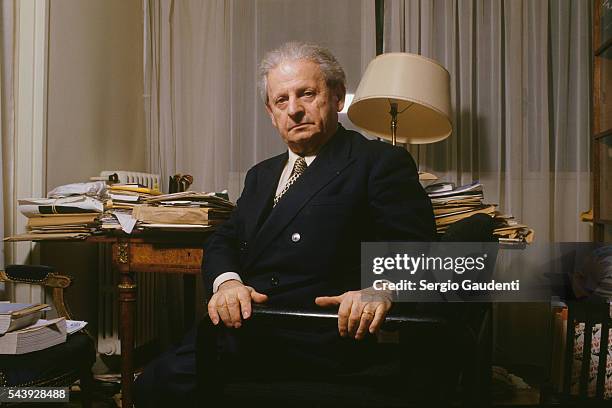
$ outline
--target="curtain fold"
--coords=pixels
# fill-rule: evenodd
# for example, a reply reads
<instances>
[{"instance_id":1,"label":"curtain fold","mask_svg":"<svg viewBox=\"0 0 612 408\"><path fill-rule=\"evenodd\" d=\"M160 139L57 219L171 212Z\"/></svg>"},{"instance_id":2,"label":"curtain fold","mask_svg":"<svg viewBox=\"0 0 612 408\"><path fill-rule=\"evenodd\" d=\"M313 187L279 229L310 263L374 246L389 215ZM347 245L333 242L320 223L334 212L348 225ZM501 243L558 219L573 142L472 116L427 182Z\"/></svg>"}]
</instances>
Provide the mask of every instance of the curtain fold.
<instances>
[{"instance_id":1,"label":"curtain fold","mask_svg":"<svg viewBox=\"0 0 612 408\"><path fill-rule=\"evenodd\" d=\"M0 192L0 211L3 215L0 219L1 226L0 231L2 237L10 235L14 208L13 199L13 167L14 121L14 94L13 79L15 12L15 0L0 0L0 133L1 137L0 150L0 178L2 185ZM6 258L11 252L4 249L9 244L4 244L0 253L0 265L11 260ZM0 286L0 294L2 289Z\"/></svg>"},{"instance_id":2,"label":"curtain fold","mask_svg":"<svg viewBox=\"0 0 612 408\"><path fill-rule=\"evenodd\" d=\"M439 61L451 73L451 90L453 133L447 140L435 144L409 147L414 156L418 156L421 169L438 175L441 179L463 184L477 179L484 183L486 201L500 204L500 208L536 229L536 239L543 241L581 241L590 239L590 227L579 221L579 213L590 208L589 160L590 88L590 2L571 0L550 1L508 0L385 0L385 52L408 52L421 54Z\"/></svg>"}]
</instances>

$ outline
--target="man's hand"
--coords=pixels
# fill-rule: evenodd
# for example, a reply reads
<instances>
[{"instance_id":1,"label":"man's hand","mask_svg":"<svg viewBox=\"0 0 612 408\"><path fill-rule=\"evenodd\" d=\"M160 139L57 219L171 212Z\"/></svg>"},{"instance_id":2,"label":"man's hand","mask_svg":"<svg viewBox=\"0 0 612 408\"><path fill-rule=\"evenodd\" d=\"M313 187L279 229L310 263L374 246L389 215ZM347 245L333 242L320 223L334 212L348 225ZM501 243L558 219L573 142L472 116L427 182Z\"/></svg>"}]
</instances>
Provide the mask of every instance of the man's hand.
<instances>
[{"instance_id":1,"label":"man's hand","mask_svg":"<svg viewBox=\"0 0 612 408\"><path fill-rule=\"evenodd\" d=\"M338 326L339 332L342 337L351 336L358 340L362 339L368 331L373 334L377 332L384 321L386 315L392 304L392 297L390 293L375 290L371 288L367 288L359 291L350 291L338 296L332 296L316 297L315 302L318 306L326 307L339 305L338 316Z\"/></svg>"},{"instance_id":2,"label":"man's hand","mask_svg":"<svg viewBox=\"0 0 612 408\"><path fill-rule=\"evenodd\" d=\"M228 280L220 285L217 292L213 295L208 303L208 313L210 318L215 325L219 324L219 320L223 321L228 328L240 328L242 319L248 319L251 315L251 302L260 303L267 301L267 295L256 292L252 287L246 286L241 282L237 280Z\"/></svg>"}]
</instances>

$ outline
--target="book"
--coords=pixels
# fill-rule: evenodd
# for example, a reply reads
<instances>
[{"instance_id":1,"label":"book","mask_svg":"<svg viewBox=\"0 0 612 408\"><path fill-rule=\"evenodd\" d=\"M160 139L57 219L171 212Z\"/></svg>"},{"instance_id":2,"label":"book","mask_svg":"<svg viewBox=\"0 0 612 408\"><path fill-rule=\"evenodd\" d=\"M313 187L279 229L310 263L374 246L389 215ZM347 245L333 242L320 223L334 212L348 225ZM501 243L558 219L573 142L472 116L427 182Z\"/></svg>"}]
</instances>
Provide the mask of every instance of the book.
<instances>
[{"instance_id":1,"label":"book","mask_svg":"<svg viewBox=\"0 0 612 408\"><path fill-rule=\"evenodd\" d=\"M66 342L67 336L67 327L65 318L52 319L54 320L37 322L36 324L22 329L6 333L0 337L0 354L23 354L41 350Z\"/></svg>"},{"instance_id":2,"label":"book","mask_svg":"<svg viewBox=\"0 0 612 408\"><path fill-rule=\"evenodd\" d=\"M35 323L41 316L43 309L47 308L48 304L35 304L13 303L0 303L0 334L26 327Z\"/></svg>"}]
</instances>

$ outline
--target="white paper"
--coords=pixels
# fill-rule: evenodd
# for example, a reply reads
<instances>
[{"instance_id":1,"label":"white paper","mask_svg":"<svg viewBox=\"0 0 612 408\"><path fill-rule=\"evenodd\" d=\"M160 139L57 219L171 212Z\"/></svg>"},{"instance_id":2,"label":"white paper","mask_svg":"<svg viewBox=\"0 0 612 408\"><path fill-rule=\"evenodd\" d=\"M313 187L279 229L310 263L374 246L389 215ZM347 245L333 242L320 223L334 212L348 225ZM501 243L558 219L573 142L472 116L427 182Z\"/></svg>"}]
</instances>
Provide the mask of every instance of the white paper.
<instances>
[{"instance_id":1,"label":"white paper","mask_svg":"<svg viewBox=\"0 0 612 408\"><path fill-rule=\"evenodd\" d=\"M18 207L20 212L27 217L36 216L40 214L39 206L62 206L77 207L86 210L103 213L104 209L104 205L103 202L95 198L87 196L72 196L58 199L44 198L33 198L19 199L18 202L19 206Z\"/></svg>"},{"instance_id":2,"label":"white paper","mask_svg":"<svg viewBox=\"0 0 612 408\"><path fill-rule=\"evenodd\" d=\"M110 193L109 195L111 199L116 200L118 200L128 202L138 202L140 196L136 195L118 194L114 193Z\"/></svg>"},{"instance_id":3,"label":"white paper","mask_svg":"<svg viewBox=\"0 0 612 408\"><path fill-rule=\"evenodd\" d=\"M131 233L133 229L136 224L137 220L130 215L131 214L126 214L118 212L113 212L119 222L121 226L122 230L128 234L132 234Z\"/></svg>"},{"instance_id":4,"label":"white paper","mask_svg":"<svg viewBox=\"0 0 612 408\"><path fill-rule=\"evenodd\" d=\"M66 330L67 334L72 334L84 328L89 322L83 321L66 320ZM29 327L24 329L34 328L35 327L48 325L50 322L54 322L58 320L58 319L51 320L39 319L35 324Z\"/></svg>"},{"instance_id":5,"label":"white paper","mask_svg":"<svg viewBox=\"0 0 612 408\"><path fill-rule=\"evenodd\" d=\"M51 198L61 198L69 196L80 195L85 195L98 197L103 196L106 192L106 183L103 181L95 181L97 182L75 183L64 185L59 186L48 192L47 196Z\"/></svg>"}]
</instances>

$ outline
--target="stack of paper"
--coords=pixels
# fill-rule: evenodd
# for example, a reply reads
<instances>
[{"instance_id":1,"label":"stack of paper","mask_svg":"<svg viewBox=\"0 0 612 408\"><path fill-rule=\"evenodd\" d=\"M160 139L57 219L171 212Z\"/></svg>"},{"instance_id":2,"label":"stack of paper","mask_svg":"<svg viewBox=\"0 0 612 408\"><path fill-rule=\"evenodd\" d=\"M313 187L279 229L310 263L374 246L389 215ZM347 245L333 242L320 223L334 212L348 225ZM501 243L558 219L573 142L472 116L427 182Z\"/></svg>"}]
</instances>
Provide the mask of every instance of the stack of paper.
<instances>
[{"instance_id":1,"label":"stack of paper","mask_svg":"<svg viewBox=\"0 0 612 408\"><path fill-rule=\"evenodd\" d=\"M108 206L109 208L116 209L123 209L130 210L142 204L146 200L161 195L160 191L156 189L152 189L136 184L120 184L116 183L108 187L108 194L111 201Z\"/></svg>"},{"instance_id":2,"label":"stack of paper","mask_svg":"<svg viewBox=\"0 0 612 408\"><path fill-rule=\"evenodd\" d=\"M495 226L494 234L499 238L500 242L514 243L533 242L534 233L532 229L515 221L511 215L503 214L496 210L498 204L489 204L484 202L483 185L477 181L456 188L454 183L445 182L433 184L427 187L426 190L432 202L436 224L437 232L442 235L451 224L481 212L494 218Z\"/></svg>"},{"instance_id":3,"label":"stack of paper","mask_svg":"<svg viewBox=\"0 0 612 408\"><path fill-rule=\"evenodd\" d=\"M133 211L133 217L137 219L141 228L156 228L178 230L192 229L196 230L205 229L223 222L229 217L235 205L222 194L189 191L163 195L146 199L146 205L137 207Z\"/></svg>"},{"instance_id":4,"label":"stack of paper","mask_svg":"<svg viewBox=\"0 0 612 408\"><path fill-rule=\"evenodd\" d=\"M32 325L40 319L42 311L49 306L46 304L30 304L1 302L0 305L0 336L7 332L15 330Z\"/></svg>"},{"instance_id":5,"label":"stack of paper","mask_svg":"<svg viewBox=\"0 0 612 408\"><path fill-rule=\"evenodd\" d=\"M8 241L31 240L47 240L72 238L77 239L87 237L98 228L99 224L98 218L104 210L104 204L101 198L82 195L57 198L31 198L18 200L19 211L28 218L26 227L27 233L7 238Z\"/></svg>"},{"instance_id":6,"label":"stack of paper","mask_svg":"<svg viewBox=\"0 0 612 408\"><path fill-rule=\"evenodd\" d=\"M59 318L54 320L44 321L40 321L29 327L9 332L0 337L0 354L24 354L44 349L65 342L67 337L66 322L65 318Z\"/></svg>"}]
</instances>

